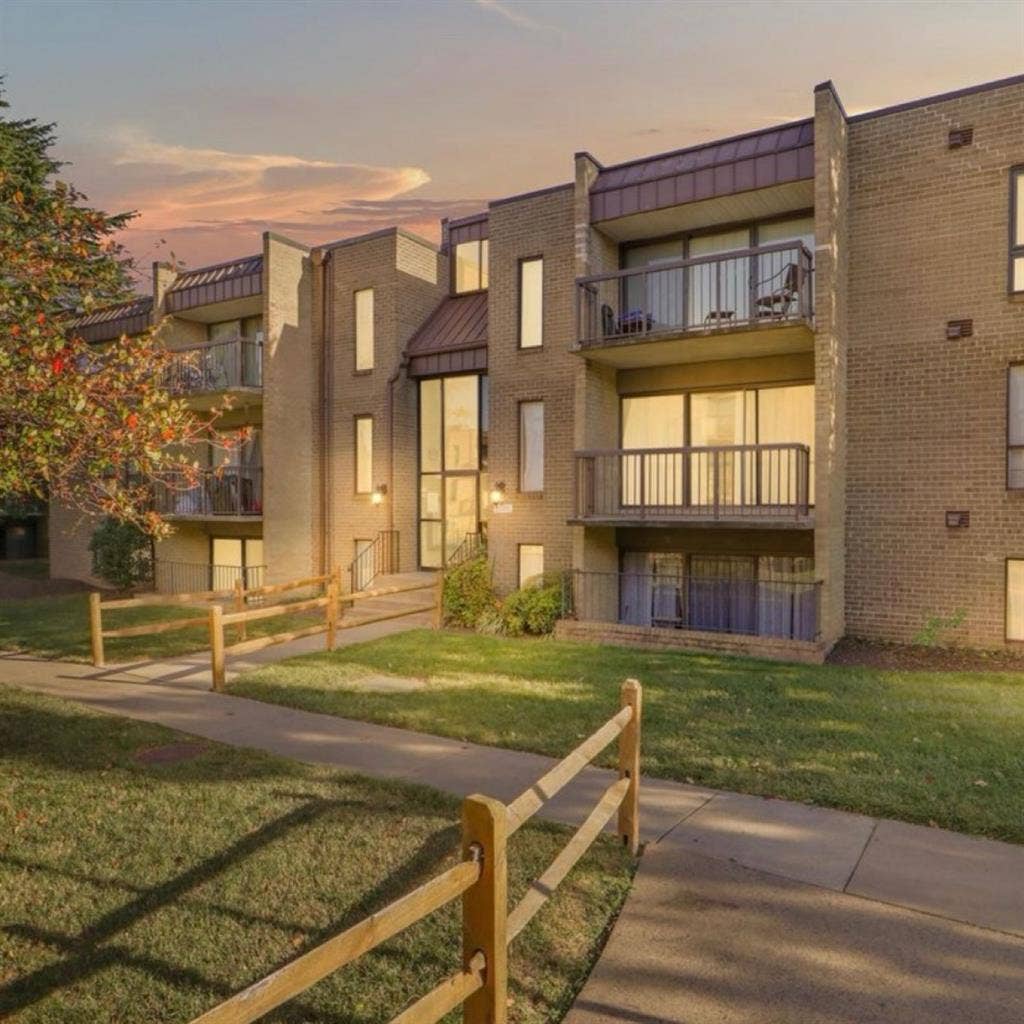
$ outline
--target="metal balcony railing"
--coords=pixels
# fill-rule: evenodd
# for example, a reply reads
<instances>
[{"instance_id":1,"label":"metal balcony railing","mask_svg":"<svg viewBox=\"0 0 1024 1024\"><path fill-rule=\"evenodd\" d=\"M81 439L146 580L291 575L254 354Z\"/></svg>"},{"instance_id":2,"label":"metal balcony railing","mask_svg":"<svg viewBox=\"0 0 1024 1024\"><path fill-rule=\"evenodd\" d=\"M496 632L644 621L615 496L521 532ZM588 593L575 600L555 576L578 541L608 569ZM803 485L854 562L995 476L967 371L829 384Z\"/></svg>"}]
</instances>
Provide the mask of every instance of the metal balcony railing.
<instances>
[{"instance_id":1,"label":"metal balcony railing","mask_svg":"<svg viewBox=\"0 0 1024 1024\"><path fill-rule=\"evenodd\" d=\"M157 592L170 594L191 593L213 590L219 591L230 590L239 578L246 590L262 586L265 581L266 565L240 566L167 560L158 557L154 563L154 588Z\"/></svg>"},{"instance_id":2,"label":"metal balcony railing","mask_svg":"<svg viewBox=\"0 0 1024 1024\"><path fill-rule=\"evenodd\" d=\"M196 517L225 515L242 516L262 516L262 467L247 467L228 466L220 468L200 471L197 478L183 472L167 473L154 487L154 503L156 511L167 517Z\"/></svg>"},{"instance_id":3,"label":"metal balcony railing","mask_svg":"<svg viewBox=\"0 0 1024 1024\"><path fill-rule=\"evenodd\" d=\"M658 628L724 633L812 641L819 636L821 581L781 578L715 578L699 576L575 571L570 574L566 613L580 621L617 623Z\"/></svg>"},{"instance_id":4,"label":"metal balcony railing","mask_svg":"<svg viewBox=\"0 0 1024 1024\"><path fill-rule=\"evenodd\" d=\"M612 522L751 519L789 517L796 519L809 515L810 448L802 444L768 444L735 446L594 450L575 453L575 519Z\"/></svg>"},{"instance_id":5,"label":"metal balcony railing","mask_svg":"<svg viewBox=\"0 0 1024 1024\"><path fill-rule=\"evenodd\" d=\"M577 346L582 349L640 341L693 331L705 332L813 319L813 259L803 244L790 242L751 248L724 254L662 263L577 279Z\"/></svg>"},{"instance_id":6,"label":"metal balcony railing","mask_svg":"<svg viewBox=\"0 0 1024 1024\"><path fill-rule=\"evenodd\" d=\"M262 368L263 342L259 339L236 337L174 352L165 372L164 386L174 394L201 394L243 388L261 388L263 383Z\"/></svg>"}]
</instances>

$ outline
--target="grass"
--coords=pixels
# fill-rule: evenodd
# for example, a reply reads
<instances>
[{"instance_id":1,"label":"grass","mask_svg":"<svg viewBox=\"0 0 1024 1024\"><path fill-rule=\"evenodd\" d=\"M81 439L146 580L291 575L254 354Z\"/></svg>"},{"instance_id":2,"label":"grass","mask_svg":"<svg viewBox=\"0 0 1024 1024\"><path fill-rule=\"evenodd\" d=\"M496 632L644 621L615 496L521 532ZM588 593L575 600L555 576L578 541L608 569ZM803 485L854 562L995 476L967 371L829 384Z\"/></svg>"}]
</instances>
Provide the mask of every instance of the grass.
<instances>
[{"instance_id":1,"label":"grass","mask_svg":"<svg viewBox=\"0 0 1024 1024\"><path fill-rule=\"evenodd\" d=\"M44 580L49 578L49 564L47 559L12 559L10 560L0 560L0 573L36 580Z\"/></svg>"},{"instance_id":2,"label":"grass","mask_svg":"<svg viewBox=\"0 0 1024 1024\"><path fill-rule=\"evenodd\" d=\"M188 739L164 728L96 714L70 704L0 686L0 944L0 1019L10 1014L22 1024L72 1024L76 1022L183 1022L456 862L458 803L432 790L354 776L210 743L198 744L198 757L174 763L140 763L138 752ZM619 844L602 837L511 949L511 1018L514 1024L558 1022L581 984L629 887L631 867ZM457 900L265 1019L269 1021L378 1024L459 967L460 923ZM510 886L515 900L565 843L568 829L531 822L510 843Z\"/></svg>"},{"instance_id":3,"label":"grass","mask_svg":"<svg viewBox=\"0 0 1024 1024\"><path fill-rule=\"evenodd\" d=\"M513 640L469 634L414 631L324 654L293 658L245 675L230 685L231 692L274 703L560 757L608 717L617 705L621 680L635 675L644 684L643 769L649 775L749 793L791 799L1024 843L1024 674L886 671L835 666L808 666L691 654L647 652L550 640ZM371 692L359 680L375 672L426 679L424 689L402 693Z\"/></svg>"},{"instance_id":4,"label":"grass","mask_svg":"<svg viewBox=\"0 0 1024 1024\"><path fill-rule=\"evenodd\" d=\"M74 594L4 602L0 607L0 650L26 653L41 657L83 662L91 661L89 634L87 594ZM106 661L111 664L141 659L173 657L210 648L208 628L204 625L147 636L109 639L104 640ZM194 618L204 614L200 610L178 606L149 606L109 611L103 617L104 629L184 618ZM322 614L295 613L248 623L248 638L284 632L322 620ZM226 644L232 642L236 627L225 627Z\"/></svg>"}]
</instances>

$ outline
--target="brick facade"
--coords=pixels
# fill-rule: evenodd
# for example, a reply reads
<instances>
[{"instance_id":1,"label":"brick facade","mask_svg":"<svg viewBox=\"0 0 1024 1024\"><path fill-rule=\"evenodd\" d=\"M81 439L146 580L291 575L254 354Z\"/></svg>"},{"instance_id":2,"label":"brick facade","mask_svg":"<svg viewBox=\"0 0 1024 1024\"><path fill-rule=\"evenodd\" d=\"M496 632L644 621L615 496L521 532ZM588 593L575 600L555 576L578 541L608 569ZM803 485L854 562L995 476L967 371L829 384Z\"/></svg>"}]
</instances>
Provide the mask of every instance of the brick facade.
<instances>
[{"instance_id":1,"label":"brick facade","mask_svg":"<svg viewBox=\"0 0 1024 1024\"><path fill-rule=\"evenodd\" d=\"M765 157L772 182L745 194L733 178L715 171L712 190L655 210L665 182L654 182L617 221L591 222L593 188L606 169L589 153L576 154L571 183L495 202L461 236L489 239L486 355L490 400L488 480L505 485L504 500L485 517L495 582L502 593L518 585L518 545L543 544L545 568L618 572L624 550L811 557L820 587L820 638L790 654L815 659L845 633L886 640L912 640L934 617L964 619L942 639L993 647L1004 645L1005 559L1024 556L1017 520L1024 495L1006 490L1007 366L1024 358L1024 305L1006 295L1010 167L1024 162L1024 80L1018 79L850 118L830 82L813 90L813 119L799 123L804 146L813 126L813 148L789 159L779 132L773 138L781 155ZM405 354L409 341L449 292L450 251L394 228L308 251L274 235L265 237L262 306L267 337L263 405L232 414L264 427L265 505L262 523L231 526L263 533L271 580L351 562L357 540L372 540L383 529L399 532L402 571L419 566L419 387ZM619 446L622 396L814 382L814 508L807 521L772 530L760 526L635 528L575 523L575 451ZM814 208L814 324L778 334L716 332L696 357L667 346L665 358L617 366L576 351L576 278L619 270L623 240L665 238L677 231L754 221L765 214L806 216ZM519 414L523 401L544 402L544 485L542 493L520 493ZM543 257L543 346L519 347L520 262ZM355 492L355 416L374 416L373 485L387 487L382 503ZM374 367L356 371L354 292L374 289ZM57 515L50 534L56 573L83 571L65 517ZM700 637L703 646L778 655L780 641ZM163 550L196 553L211 524L188 524ZM195 343L205 324L176 317L166 329L169 345ZM973 337L947 341L946 322L972 319ZM153 292L157 311L175 273L158 267ZM577 623L572 634L623 639L632 626L601 633ZM970 510L968 529L947 528L946 510ZM948 132L973 127L973 144L950 149ZM658 636L636 633L631 642L660 643Z\"/></svg>"}]
</instances>

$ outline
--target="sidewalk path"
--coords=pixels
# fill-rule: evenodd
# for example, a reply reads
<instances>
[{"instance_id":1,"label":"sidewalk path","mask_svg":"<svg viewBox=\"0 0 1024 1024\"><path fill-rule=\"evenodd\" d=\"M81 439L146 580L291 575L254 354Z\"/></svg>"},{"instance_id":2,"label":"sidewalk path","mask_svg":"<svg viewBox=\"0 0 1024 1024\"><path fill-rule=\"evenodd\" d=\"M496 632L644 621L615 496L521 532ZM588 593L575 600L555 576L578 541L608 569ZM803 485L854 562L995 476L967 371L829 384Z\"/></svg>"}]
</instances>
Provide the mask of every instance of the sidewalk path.
<instances>
[{"instance_id":1,"label":"sidewalk path","mask_svg":"<svg viewBox=\"0 0 1024 1024\"><path fill-rule=\"evenodd\" d=\"M983 1021L987 1024L1024 1021L1024 847L799 804L644 779L641 824L647 848L631 895L604 953L569 1017L568 1024L718 1024L782 1024ZM477 791L508 801L553 764L552 759L275 706L171 683L153 684L131 670L107 670L11 655L0 656L0 681L70 699L102 711L157 723L209 739L354 771L422 783L460 796ZM613 776L608 770L590 769L544 808L546 816L570 823L580 822Z\"/></svg>"}]
</instances>

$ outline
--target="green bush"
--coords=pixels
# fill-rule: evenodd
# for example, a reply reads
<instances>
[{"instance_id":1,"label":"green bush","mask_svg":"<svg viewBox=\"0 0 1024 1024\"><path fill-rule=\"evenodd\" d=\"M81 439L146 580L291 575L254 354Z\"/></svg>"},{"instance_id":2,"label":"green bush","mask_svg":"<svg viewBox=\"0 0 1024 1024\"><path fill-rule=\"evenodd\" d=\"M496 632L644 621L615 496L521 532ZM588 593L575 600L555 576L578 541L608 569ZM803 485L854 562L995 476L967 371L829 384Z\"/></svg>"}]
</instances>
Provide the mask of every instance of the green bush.
<instances>
[{"instance_id":1,"label":"green bush","mask_svg":"<svg viewBox=\"0 0 1024 1024\"><path fill-rule=\"evenodd\" d=\"M529 585L510 594L501 605L501 618L502 632L509 636L550 634L554 629L556 621L562 615L563 582L561 573L549 572L542 577L539 583Z\"/></svg>"},{"instance_id":2,"label":"green bush","mask_svg":"<svg viewBox=\"0 0 1024 1024\"><path fill-rule=\"evenodd\" d=\"M446 574L444 585L444 608L446 623L475 629L481 620L496 609L498 604L492 585L490 565L487 557L484 553L459 565Z\"/></svg>"},{"instance_id":3,"label":"green bush","mask_svg":"<svg viewBox=\"0 0 1024 1024\"><path fill-rule=\"evenodd\" d=\"M127 590L139 584L149 582L152 578L151 544L149 538L134 526L108 518L95 531L89 545L92 556L92 569L94 574L119 590Z\"/></svg>"}]
</instances>

